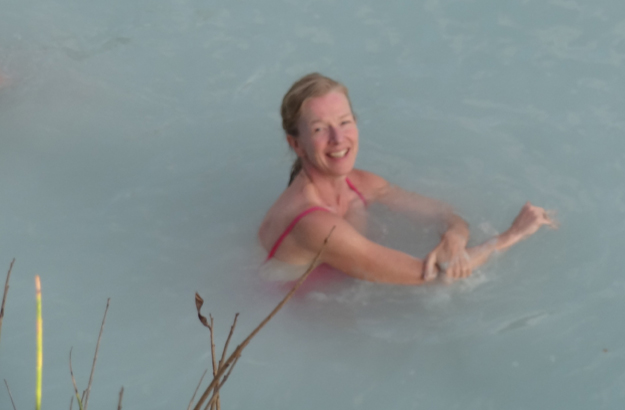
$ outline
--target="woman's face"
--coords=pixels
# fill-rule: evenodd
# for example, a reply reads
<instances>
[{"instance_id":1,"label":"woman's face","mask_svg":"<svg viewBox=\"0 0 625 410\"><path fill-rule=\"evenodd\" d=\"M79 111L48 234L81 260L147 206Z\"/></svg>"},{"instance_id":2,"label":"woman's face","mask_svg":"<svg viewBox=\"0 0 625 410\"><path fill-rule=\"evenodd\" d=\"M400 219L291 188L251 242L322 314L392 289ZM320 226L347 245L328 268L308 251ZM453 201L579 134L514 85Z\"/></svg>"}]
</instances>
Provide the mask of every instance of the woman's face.
<instances>
[{"instance_id":1,"label":"woman's face","mask_svg":"<svg viewBox=\"0 0 625 410\"><path fill-rule=\"evenodd\" d=\"M297 154L302 160L304 166L311 166L316 170L326 175L337 176L347 175L353 168L358 150L358 129L347 98L341 91L333 91L325 95L306 100L302 106L300 119L298 124L299 136L295 138L289 135L289 142Z\"/></svg>"}]
</instances>

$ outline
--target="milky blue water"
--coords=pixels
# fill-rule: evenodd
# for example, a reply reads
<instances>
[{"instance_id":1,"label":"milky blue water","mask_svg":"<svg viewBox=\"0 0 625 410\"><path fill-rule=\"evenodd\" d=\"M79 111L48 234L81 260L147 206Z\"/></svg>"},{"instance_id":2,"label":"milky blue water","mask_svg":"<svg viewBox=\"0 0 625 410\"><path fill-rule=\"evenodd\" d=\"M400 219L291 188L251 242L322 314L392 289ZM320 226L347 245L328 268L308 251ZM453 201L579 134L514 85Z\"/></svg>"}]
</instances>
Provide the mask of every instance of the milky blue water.
<instances>
[{"instance_id":1,"label":"milky blue water","mask_svg":"<svg viewBox=\"0 0 625 410\"><path fill-rule=\"evenodd\" d=\"M469 223L476 242L505 229L526 200L558 211L559 231L545 230L494 259L466 281L415 288L371 284L347 278L310 282L248 346L221 395L226 409L622 409L625 402L625 331L621 317L625 307L625 193L623 175L625 168L625 3L614 0L531 0L504 2L491 0L345 1L320 0L210 1L166 0L89 2L70 0L3 1L0 5L0 71L6 79L0 89L0 273L16 258L0 344L0 377L7 379L19 409L33 406L35 377L34 274L42 275L44 313L44 409L67 409L73 392L67 361L70 347L79 388L85 389L107 296L111 301L94 378L90 409L115 408L120 387L125 386L124 409L185 409L202 372L209 366L208 336L194 312L193 294L196 290L207 300L203 312L215 315L218 345L222 345L235 312L242 313L233 342L240 342L282 297L287 288L259 281L256 270L263 256L255 232L265 212L285 186L291 158L282 135L278 110L282 95L296 78L316 70L347 84L359 119L361 146L357 165L411 190L450 202ZM435 239L432 232L380 217L390 233L386 240L421 257ZM11 408L7 392L0 388L0 409Z\"/></svg>"}]
</instances>

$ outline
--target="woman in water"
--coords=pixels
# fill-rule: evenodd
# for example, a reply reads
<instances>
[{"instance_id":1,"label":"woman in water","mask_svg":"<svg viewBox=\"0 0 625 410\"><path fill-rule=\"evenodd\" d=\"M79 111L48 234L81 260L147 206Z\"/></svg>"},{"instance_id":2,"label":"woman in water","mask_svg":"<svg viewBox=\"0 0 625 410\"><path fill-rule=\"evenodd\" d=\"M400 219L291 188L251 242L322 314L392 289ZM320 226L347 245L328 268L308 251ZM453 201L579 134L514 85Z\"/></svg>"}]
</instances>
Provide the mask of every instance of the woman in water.
<instances>
[{"instance_id":1,"label":"woman in water","mask_svg":"<svg viewBox=\"0 0 625 410\"><path fill-rule=\"evenodd\" d=\"M330 231L335 228L319 260L351 276L368 281L413 285L418 285L434 279L441 273L452 279L464 278L470 275L473 269L487 261L493 252L503 250L533 234L543 225L556 226L545 210L529 203L525 204L508 230L477 247L466 248L469 235L468 224L445 203L403 190L372 173L354 168L359 145L358 129L346 86L314 72L298 80L284 96L281 109L282 123L288 143L298 157L292 168L289 185L269 210L259 229L260 242L268 252L267 260L278 260L291 265L306 265L313 259ZM422 260L405 253L382 246L368 239L361 233L366 205L377 201L394 210L405 214L439 219L447 225L439 244Z\"/></svg>"}]
</instances>

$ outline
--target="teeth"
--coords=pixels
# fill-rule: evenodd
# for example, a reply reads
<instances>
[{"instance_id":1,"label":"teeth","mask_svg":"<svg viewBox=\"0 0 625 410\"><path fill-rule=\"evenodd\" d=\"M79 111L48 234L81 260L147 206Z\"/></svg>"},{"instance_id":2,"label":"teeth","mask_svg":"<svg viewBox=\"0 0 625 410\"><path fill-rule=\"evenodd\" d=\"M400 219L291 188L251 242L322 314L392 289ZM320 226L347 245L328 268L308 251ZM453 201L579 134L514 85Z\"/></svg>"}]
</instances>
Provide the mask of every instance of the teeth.
<instances>
[{"instance_id":1,"label":"teeth","mask_svg":"<svg viewBox=\"0 0 625 410\"><path fill-rule=\"evenodd\" d=\"M345 156L348 150L349 149L344 149L346 150L341 150L343 151L329 153L328 155L334 158L340 158Z\"/></svg>"}]
</instances>

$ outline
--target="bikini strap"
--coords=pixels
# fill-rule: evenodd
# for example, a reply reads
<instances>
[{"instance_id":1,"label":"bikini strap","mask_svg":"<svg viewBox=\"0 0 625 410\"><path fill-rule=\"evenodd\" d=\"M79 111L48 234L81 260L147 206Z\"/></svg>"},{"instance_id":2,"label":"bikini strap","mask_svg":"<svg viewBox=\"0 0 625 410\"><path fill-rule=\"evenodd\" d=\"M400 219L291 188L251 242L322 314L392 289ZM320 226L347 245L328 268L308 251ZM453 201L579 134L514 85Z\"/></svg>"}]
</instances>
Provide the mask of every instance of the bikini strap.
<instances>
[{"instance_id":1,"label":"bikini strap","mask_svg":"<svg viewBox=\"0 0 625 410\"><path fill-rule=\"evenodd\" d=\"M277 250L281 243L288 234L293 230L295 226L302 218L310 213L318 210L322 210L327 212L331 212L328 209L320 206L315 206L310 208L309 208L297 215L277 240L274 245L271 249L268 255L266 260L270 259L276 254Z\"/></svg>"},{"instance_id":2,"label":"bikini strap","mask_svg":"<svg viewBox=\"0 0 625 410\"><path fill-rule=\"evenodd\" d=\"M330 212L328 209L320 206L315 206L305 210L296 216L293 220L287 227L277 240L271 249L267 257L266 261L272 258L275 254L280 245L285 238L294 228L297 223L305 216L312 212L319 210ZM367 202L362 194L353 184L347 177L346 181L350 189L356 193L366 206Z\"/></svg>"},{"instance_id":3,"label":"bikini strap","mask_svg":"<svg viewBox=\"0 0 625 410\"><path fill-rule=\"evenodd\" d=\"M365 206L367 205L367 201L366 200L362 194L353 184L349 179L349 178L346 177L346 181L350 189L352 190L358 195L365 205Z\"/></svg>"}]
</instances>

